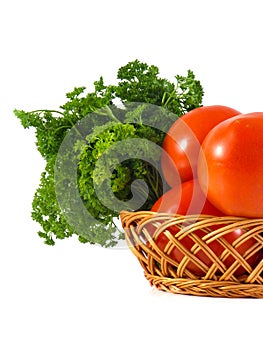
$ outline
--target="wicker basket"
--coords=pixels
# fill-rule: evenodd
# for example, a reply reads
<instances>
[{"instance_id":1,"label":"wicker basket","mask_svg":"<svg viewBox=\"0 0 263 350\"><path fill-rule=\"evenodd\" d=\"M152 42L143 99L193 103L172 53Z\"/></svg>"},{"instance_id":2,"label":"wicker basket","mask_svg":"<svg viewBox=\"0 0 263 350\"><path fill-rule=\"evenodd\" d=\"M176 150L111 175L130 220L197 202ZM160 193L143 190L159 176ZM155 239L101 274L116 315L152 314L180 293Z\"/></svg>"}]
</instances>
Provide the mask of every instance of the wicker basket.
<instances>
[{"instance_id":1,"label":"wicker basket","mask_svg":"<svg viewBox=\"0 0 263 350\"><path fill-rule=\"evenodd\" d=\"M262 257L263 245L263 219L250 219L234 217L216 217L204 215L194 216L184 216L172 214L156 213L149 211L129 212L123 211L120 216L127 243L130 249L139 261L143 268L145 276L152 286L167 292L200 296L225 297L231 298L246 297L263 298L263 261ZM237 229L246 231L241 237L230 244L224 236ZM178 247L183 257L178 263L171 257L171 252ZM214 252L211 248L212 241L220 244L223 250L219 257ZM187 236L194 241L192 247L187 250L181 242ZM246 251L241 253L239 248L247 240L253 240L252 246ZM160 249L157 241L160 234L165 235L166 243L165 249ZM210 263L206 265L202 260L198 258L198 254L201 250L209 259ZM202 274L193 272L188 267L190 263L202 271ZM176 229L176 234L171 234L171 227ZM226 264L227 259L231 259L231 264ZM250 259L256 255L257 259L253 258L253 265ZM238 268L241 273L237 275Z\"/></svg>"}]
</instances>

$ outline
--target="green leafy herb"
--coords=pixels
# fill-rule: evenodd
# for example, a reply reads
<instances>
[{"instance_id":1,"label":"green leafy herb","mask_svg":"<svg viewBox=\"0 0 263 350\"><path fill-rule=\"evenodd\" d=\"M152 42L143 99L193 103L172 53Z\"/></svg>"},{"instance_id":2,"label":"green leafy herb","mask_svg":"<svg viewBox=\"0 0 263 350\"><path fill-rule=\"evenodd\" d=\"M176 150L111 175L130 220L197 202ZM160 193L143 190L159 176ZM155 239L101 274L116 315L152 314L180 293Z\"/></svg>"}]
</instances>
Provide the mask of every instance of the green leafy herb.
<instances>
[{"instance_id":1,"label":"green leafy herb","mask_svg":"<svg viewBox=\"0 0 263 350\"><path fill-rule=\"evenodd\" d=\"M135 60L120 68L117 74L118 84L105 86L103 77L94 83L94 91L86 93L84 87L79 87L66 94L67 101L57 110L42 109L28 112L16 109L14 113L25 128L34 127L36 134L36 146L46 162L46 166L42 174L32 202L32 218L41 225L41 229L38 233L48 245L55 245L55 240L77 235L80 241L107 247L116 245L123 236L116 223L121 209L134 210L140 209L148 210L167 187L160 173L160 150L166 131L177 118L194 108L201 106L203 94L202 86L190 69L185 77L176 75L174 83L160 77L157 67Z\"/></svg>"}]
</instances>

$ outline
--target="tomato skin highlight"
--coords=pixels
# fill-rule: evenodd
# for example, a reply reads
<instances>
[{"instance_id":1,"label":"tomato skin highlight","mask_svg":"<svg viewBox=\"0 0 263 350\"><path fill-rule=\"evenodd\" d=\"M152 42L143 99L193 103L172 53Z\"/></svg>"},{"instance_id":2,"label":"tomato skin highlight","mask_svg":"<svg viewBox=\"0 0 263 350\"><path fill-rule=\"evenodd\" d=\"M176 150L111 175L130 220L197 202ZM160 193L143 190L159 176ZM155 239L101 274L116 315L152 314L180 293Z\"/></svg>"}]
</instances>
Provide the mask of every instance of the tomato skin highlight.
<instances>
[{"instance_id":1,"label":"tomato skin highlight","mask_svg":"<svg viewBox=\"0 0 263 350\"><path fill-rule=\"evenodd\" d=\"M198 162L198 178L202 189L207 195L208 200L221 211L226 215L249 217L263 217L263 159L262 155L263 145L263 111L241 115L231 118L219 124L208 134L203 143Z\"/></svg>"},{"instance_id":2,"label":"tomato skin highlight","mask_svg":"<svg viewBox=\"0 0 263 350\"><path fill-rule=\"evenodd\" d=\"M190 180L196 176L198 155L200 150L201 144L209 131L222 121L237 115L241 113L233 108L219 105L213 105L211 106L205 106L196 108L177 119L168 131L162 146L163 150L161 160L161 164L164 177L169 185L172 187L178 184L178 176L174 176L175 173L179 172L179 178L182 182Z\"/></svg>"}]
</instances>

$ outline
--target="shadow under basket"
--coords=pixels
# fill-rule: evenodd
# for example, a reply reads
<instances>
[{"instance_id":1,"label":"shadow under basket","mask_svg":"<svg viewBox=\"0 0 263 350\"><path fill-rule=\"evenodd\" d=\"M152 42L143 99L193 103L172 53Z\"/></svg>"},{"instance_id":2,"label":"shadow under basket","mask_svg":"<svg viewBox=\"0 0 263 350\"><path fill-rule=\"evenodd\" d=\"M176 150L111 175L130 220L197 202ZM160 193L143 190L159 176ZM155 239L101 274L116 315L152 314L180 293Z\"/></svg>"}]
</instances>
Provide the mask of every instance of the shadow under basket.
<instances>
[{"instance_id":1,"label":"shadow under basket","mask_svg":"<svg viewBox=\"0 0 263 350\"><path fill-rule=\"evenodd\" d=\"M122 211L120 217L125 234L126 241L131 251L137 258L143 268L146 279L157 289L177 294L184 294L202 296L236 298L244 297L263 298L263 218L250 219L235 217L219 217L204 215L191 215L187 216L147 211L130 212Z\"/></svg>"}]
</instances>

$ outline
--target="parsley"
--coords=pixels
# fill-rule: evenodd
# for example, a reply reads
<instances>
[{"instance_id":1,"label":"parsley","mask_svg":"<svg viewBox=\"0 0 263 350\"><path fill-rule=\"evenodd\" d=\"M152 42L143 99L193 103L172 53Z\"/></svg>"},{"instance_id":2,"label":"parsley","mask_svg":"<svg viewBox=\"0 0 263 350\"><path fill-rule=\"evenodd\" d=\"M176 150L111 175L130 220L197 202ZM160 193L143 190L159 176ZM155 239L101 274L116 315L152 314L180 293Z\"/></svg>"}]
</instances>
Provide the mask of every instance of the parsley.
<instances>
[{"instance_id":1,"label":"parsley","mask_svg":"<svg viewBox=\"0 0 263 350\"><path fill-rule=\"evenodd\" d=\"M57 110L42 109L28 112L16 109L13 114L20 120L24 128L34 127L36 134L36 145L46 164L32 202L32 218L40 224L41 229L38 233L46 244L54 245L56 239L62 239L77 234L80 242L87 242L107 247L116 245L123 236L116 222L120 210L148 210L167 188L160 171L160 150L165 133L176 119L191 109L201 106L203 94L202 86L190 69L185 77L176 75L173 83L159 76L158 67L135 60L120 68L117 74L118 84L105 86L103 77L94 83L94 91L86 93L85 87L74 88L72 92L66 94L67 101Z\"/></svg>"}]
</instances>

